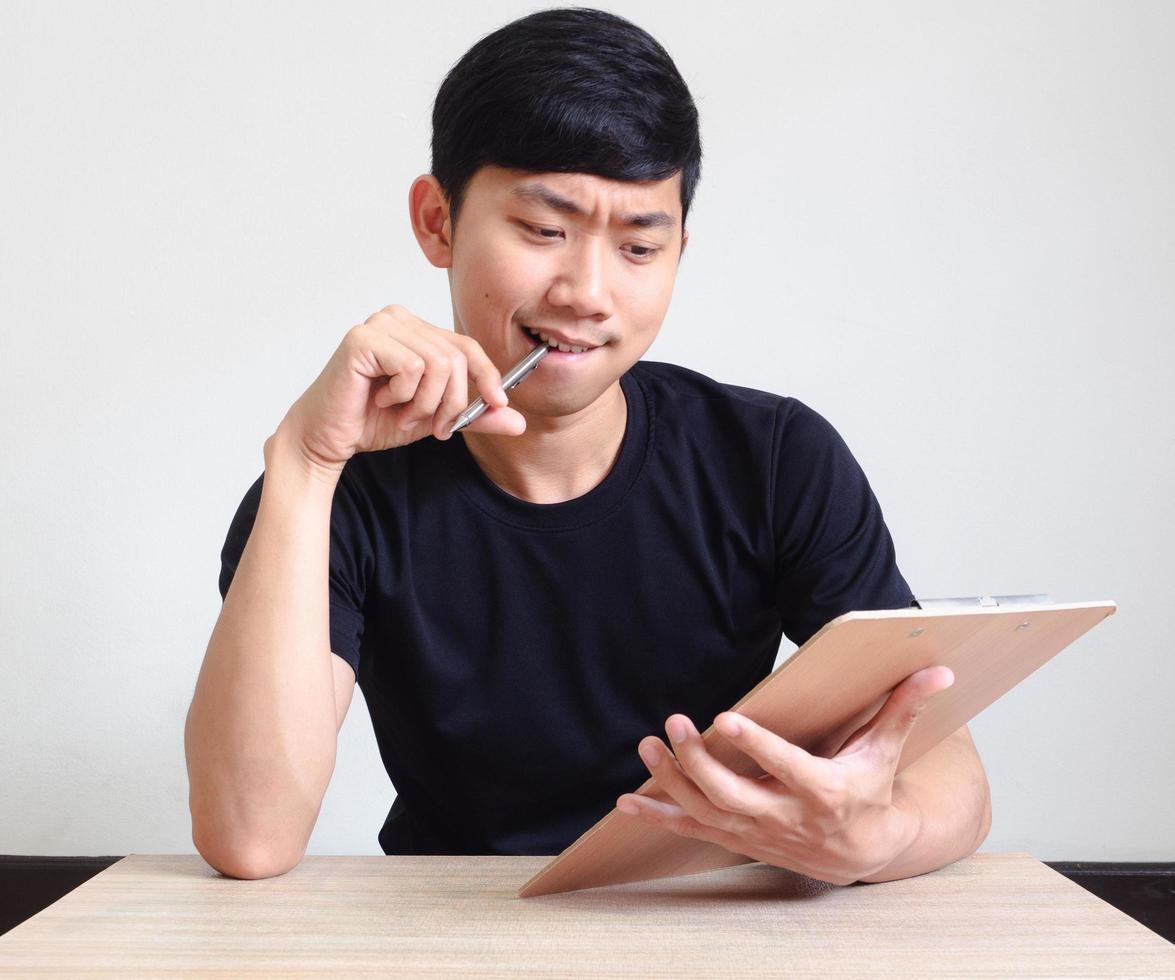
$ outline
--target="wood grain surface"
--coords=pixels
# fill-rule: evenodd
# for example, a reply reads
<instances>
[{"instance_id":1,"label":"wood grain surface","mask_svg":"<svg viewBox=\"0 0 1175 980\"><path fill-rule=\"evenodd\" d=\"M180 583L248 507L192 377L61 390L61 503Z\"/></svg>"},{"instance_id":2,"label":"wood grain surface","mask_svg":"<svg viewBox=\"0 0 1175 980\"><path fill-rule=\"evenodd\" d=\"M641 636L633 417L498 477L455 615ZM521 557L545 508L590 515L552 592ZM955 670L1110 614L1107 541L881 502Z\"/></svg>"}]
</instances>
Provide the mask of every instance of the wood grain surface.
<instances>
[{"instance_id":1,"label":"wood grain surface","mask_svg":"<svg viewBox=\"0 0 1175 980\"><path fill-rule=\"evenodd\" d=\"M1027 855L981 853L927 875L881 884L835 887L759 863L702 874L520 900L516 889L548 858L480 856L307 857L287 875L252 881L223 878L196 855L129 855L0 939L0 974L7 976L118 977L410 976L415 977L621 976L654 977L1068 976L1175 977L1175 946Z\"/></svg>"}]
</instances>

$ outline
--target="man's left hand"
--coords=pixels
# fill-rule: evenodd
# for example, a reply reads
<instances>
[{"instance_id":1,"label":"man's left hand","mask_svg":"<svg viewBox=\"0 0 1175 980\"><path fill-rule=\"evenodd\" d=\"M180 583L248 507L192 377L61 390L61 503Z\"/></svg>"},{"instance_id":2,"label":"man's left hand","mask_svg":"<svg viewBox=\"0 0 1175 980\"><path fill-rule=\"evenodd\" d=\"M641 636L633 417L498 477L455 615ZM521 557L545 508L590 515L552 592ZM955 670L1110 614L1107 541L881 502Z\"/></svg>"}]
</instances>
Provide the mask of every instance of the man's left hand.
<instances>
[{"instance_id":1,"label":"man's left hand","mask_svg":"<svg viewBox=\"0 0 1175 980\"><path fill-rule=\"evenodd\" d=\"M879 713L831 758L815 756L734 712L723 712L714 719L717 730L765 771L758 779L734 772L711 756L693 723L685 715L673 715L665 722L673 753L654 735L642 740L638 748L655 781L678 805L628 793L617 799L618 808L649 822L683 836L713 842L733 852L838 885L849 884L886 867L911 844L920 831L921 814L894 803L894 775L904 745L918 715L931 697L954 683L951 669L940 665L915 672L893 689Z\"/></svg>"}]
</instances>

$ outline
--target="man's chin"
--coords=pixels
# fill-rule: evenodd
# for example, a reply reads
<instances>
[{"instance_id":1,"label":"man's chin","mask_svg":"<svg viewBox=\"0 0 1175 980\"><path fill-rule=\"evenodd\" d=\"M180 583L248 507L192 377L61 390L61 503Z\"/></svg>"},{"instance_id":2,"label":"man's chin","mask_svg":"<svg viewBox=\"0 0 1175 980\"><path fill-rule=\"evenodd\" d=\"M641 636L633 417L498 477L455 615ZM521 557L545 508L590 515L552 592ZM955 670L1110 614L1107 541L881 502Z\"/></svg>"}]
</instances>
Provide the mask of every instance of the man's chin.
<instances>
[{"instance_id":1,"label":"man's chin","mask_svg":"<svg viewBox=\"0 0 1175 980\"><path fill-rule=\"evenodd\" d=\"M532 382L529 378L523 380L519 387L508 393L510 404L526 418L529 427L532 421L538 424L548 421L581 415L594 408L605 408L611 391L618 388L619 376L605 381L602 388L597 380L592 386L592 391L585 391L585 386L572 383L551 387L536 385L523 394L522 389Z\"/></svg>"}]
</instances>

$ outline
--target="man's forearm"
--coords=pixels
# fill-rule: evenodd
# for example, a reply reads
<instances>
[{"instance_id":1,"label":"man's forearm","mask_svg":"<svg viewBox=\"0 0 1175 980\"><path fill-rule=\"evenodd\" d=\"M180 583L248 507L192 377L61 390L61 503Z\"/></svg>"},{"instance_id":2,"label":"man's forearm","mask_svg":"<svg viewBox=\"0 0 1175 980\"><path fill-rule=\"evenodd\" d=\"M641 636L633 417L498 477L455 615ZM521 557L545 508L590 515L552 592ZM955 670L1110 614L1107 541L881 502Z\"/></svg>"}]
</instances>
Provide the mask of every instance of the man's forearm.
<instances>
[{"instance_id":1,"label":"man's forearm","mask_svg":"<svg viewBox=\"0 0 1175 980\"><path fill-rule=\"evenodd\" d=\"M986 837L991 823L990 794L984 768L965 725L895 776L893 802L912 814L920 828L912 843L888 865L879 871L861 878L861 882L876 883L914 876L939 869L974 852Z\"/></svg>"}]
</instances>

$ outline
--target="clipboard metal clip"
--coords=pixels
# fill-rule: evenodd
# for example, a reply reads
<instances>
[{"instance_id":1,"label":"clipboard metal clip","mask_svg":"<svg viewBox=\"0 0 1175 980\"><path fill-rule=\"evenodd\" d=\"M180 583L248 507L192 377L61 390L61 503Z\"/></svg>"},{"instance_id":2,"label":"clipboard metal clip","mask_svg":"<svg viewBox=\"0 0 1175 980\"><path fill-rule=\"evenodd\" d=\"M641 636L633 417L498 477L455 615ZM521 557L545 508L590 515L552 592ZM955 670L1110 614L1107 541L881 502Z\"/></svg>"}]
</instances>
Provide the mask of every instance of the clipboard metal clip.
<instances>
[{"instance_id":1,"label":"clipboard metal clip","mask_svg":"<svg viewBox=\"0 0 1175 980\"><path fill-rule=\"evenodd\" d=\"M910 608L930 609L961 609L977 607L996 607L1035 604L1047 605L1052 603L1047 594L1028 594L1022 595L963 597L922 599L911 598Z\"/></svg>"}]
</instances>

